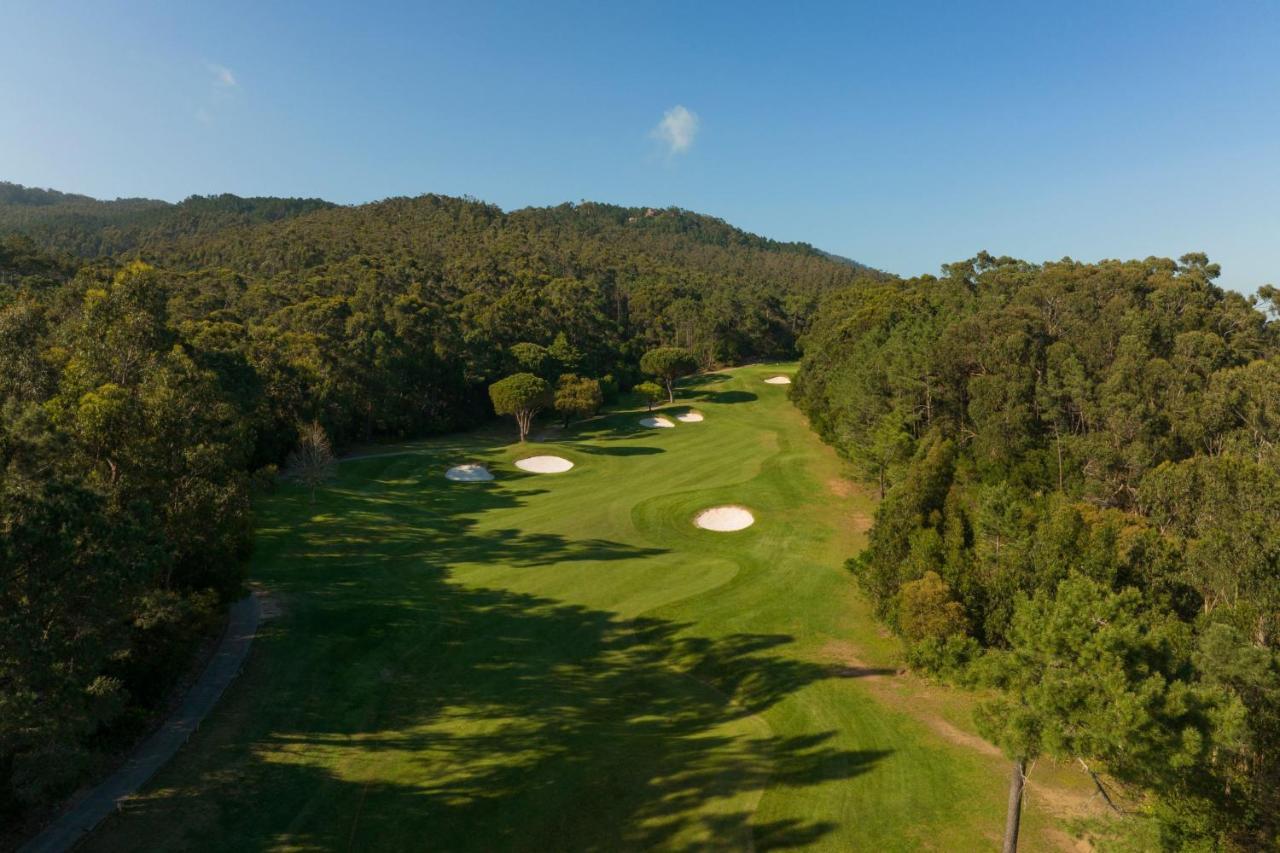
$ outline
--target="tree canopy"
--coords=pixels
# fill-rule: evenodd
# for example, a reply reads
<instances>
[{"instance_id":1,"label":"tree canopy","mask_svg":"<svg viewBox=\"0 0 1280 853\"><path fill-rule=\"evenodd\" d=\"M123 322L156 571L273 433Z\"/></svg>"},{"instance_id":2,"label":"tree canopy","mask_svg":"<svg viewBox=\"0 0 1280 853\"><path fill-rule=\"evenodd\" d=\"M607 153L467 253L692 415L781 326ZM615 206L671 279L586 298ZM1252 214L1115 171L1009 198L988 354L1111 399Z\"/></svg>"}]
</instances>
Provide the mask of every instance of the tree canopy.
<instances>
[{"instance_id":1,"label":"tree canopy","mask_svg":"<svg viewBox=\"0 0 1280 853\"><path fill-rule=\"evenodd\" d=\"M879 614L903 637L911 663L942 677L998 684L1005 696L988 716L988 731L1018 760L1041 754L1084 760L1094 771L1146 791L1144 810L1167 845L1257 849L1275 844L1280 812L1280 727L1261 697L1272 696L1280 666L1280 541L1277 537L1280 373L1276 368L1280 329L1257 302L1214 285L1217 268L1202 255L1125 262L1032 264L985 254L944 268L942 276L840 289L825 295L806 336L793 396L819 432L878 484L883 493L867 549L848 565Z\"/></svg>"},{"instance_id":2,"label":"tree canopy","mask_svg":"<svg viewBox=\"0 0 1280 853\"><path fill-rule=\"evenodd\" d=\"M674 382L679 378L693 373L697 368L696 361L688 350L677 347L660 347L648 351L641 357L640 368L645 374L659 378L664 384L668 397L668 402L674 402Z\"/></svg>"},{"instance_id":3,"label":"tree canopy","mask_svg":"<svg viewBox=\"0 0 1280 853\"><path fill-rule=\"evenodd\" d=\"M494 410L498 415L511 415L515 417L519 431L519 441L524 441L530 429L532 419L537 412L552 404L553 398L551 386L543 379L530 373L517 373L491 385L489 391Z\"/></svg>"},{"instance_id":4,"label":"tree canopy","mask_svg":"<svg viewBox=\"0 0 1280 853\"><path fill-rule=\"evenodd\" d=\"M647 381L636 384L633 389L646 403L649 410L651 411L656 403L660 402L666 393L664 388L656 383Z\"/></svg>"},{"instance_id":5,"label":"tree canopy","mask_svg":"<svg viewBox=\"0 0 1280 853\"><path fill-rule=\"evenodd\" d=\"M603 403L603 394L600 382L594 379L580 377L573 374L565 374L560 377L554 396L554 408L563 416L566 427L573 417L584 418L595 414Z\"/></svg>"}]
</instances>

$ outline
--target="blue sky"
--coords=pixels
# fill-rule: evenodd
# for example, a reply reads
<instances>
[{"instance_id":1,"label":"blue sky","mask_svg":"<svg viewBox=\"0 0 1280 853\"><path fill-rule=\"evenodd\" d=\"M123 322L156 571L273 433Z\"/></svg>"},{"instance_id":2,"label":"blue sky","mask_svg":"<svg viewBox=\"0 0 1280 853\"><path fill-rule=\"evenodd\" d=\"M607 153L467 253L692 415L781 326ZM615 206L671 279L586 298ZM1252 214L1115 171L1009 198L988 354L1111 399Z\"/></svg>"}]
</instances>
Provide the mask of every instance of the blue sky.
<instances>
[{"instance_id":1,"label":"blue sky","mask_svg":"<svg viewBox=\"0 0 1280 853\"><path fill-rule=\"evenodd\" d=\"M426 192L469 194L509 208L582 200L690 208L771 237L804 241L901 274L924 273L982 250L1034 259L1167 256L1200 249L1224 266L1223 283L1249 293L1280 274L1280 4L921 4L640 2L528 3L70 3L3 0L0 17L0 179L105 197L141 195L176 200L194 193L306 195L348 203Z\"/></svg>"}]
</instances>

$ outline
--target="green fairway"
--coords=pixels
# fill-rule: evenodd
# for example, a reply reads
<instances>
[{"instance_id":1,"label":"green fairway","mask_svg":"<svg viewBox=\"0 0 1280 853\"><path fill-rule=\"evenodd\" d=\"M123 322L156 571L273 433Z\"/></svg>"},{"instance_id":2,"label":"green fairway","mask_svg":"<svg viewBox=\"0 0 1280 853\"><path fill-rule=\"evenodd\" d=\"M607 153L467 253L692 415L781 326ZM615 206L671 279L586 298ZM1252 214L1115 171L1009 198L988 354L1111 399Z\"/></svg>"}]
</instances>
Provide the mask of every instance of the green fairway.
<instances>
[{"instance_id":1,"label":"green fairway","mask_svg":"<svg viewBox=\"0 0 1280 853\"><path fill-rule=\"evenodd\" d=\"M788 387L763 383L793 364L729 370L687 382L667 417L694 406L706 420L658 430L639 426L642 411L612 413L524 446L508 444L514 427L385 448L339 465L339 478L311 504L304 490L292 486L261 502L251 578L272 594L281 614L264 626L245 670L200 732L153 784L91 838L90 849L556 850L685 849L977 850L995 847L1003 827L1006 781L1001 760L947 738L875 689L888 645L872 624L841 562L859 548L871 502L841 479L838 463L787 400ZM691 523L697 511L724 503L746 506L756 524L734 534L700 530ZM1044 849L1062 840L1031 795L1023 840L1027 850ZM511 463L536 454L564 456L576 466L563 474L526 474ZM452 464L486 462L497 478L487 483L451 483L442 475ZM848 648L872 665L851 665Z\"/></svg>"}]
</instances>

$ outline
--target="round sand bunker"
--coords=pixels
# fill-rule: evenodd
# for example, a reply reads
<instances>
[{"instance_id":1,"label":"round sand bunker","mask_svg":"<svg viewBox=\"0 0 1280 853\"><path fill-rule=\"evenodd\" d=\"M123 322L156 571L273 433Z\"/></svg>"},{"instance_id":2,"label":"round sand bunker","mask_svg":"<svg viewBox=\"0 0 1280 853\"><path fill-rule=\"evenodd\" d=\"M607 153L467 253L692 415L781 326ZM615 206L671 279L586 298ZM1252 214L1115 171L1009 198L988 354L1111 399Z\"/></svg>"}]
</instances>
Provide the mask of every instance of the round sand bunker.
<instances>
[{"instance_id":1,"label":"round sand bunker","mask_svg":"<svg viewBox=\"0 0 1280 853\"><path fill-rule=\"evenodd\" d=\"M792 381L790 377L783 375L778 375L764 380L767 384L784 385L789 385Z\"/></svg>"},{"instance_id":2,"label":"round sand bunker","mask_svg":"<svg viewBox=\"0 0 1280 853\"><path fill-rule=\"evenodd\" d=\"M701 528L718 532L731 532L744 529L752 525L755 519L751 512L744 507L738 506L721 506L704 510L696 515L694 519L694 524Z\"/></svg>"},{"instance_id":3,"label":"round sand bunker","mask_svg":"<svg viewBox=\"0 0 1280 853\"><path fill-rule=\"evenodd\" d=\"M640 419L639 423L643 426L649 428L674 428L674 423L665 417L657 416L655 417L647 417Z\"/></svg>"},{"instance_id":4,"label":"round sand bunker","mask_svg":"<svg viewBox=\"0 0 1280 853\"><path fill-rule=\"evenodd\" d=\"M704 421L704 416L698 412L690 411L676 416L679 421L687 423L692 423Z\"/></svg>"},{"instance_id":5,"label":"round sand bunker","mask_svg":"<svg viewBox=\"0 0 1280 853\"><path fill-rule=\"evenodd\" d=\"M447 479L458 482L471 482L490 481L494 479L493 474L483 465L470 463L451 467L444 473Z\"/></svg>"},{"instance_id":6,"label":"round sand bunker","mask_svg":"<svg viewBox=\"0 0 1280 853\"><path fill-rule=\"evenodd\" d=\"M561 457L546 455L541 455L517 460L514 464L522 470L535 473L561 473L569 470L574 467L574 463Z\"/></svg>"}]
</instances>

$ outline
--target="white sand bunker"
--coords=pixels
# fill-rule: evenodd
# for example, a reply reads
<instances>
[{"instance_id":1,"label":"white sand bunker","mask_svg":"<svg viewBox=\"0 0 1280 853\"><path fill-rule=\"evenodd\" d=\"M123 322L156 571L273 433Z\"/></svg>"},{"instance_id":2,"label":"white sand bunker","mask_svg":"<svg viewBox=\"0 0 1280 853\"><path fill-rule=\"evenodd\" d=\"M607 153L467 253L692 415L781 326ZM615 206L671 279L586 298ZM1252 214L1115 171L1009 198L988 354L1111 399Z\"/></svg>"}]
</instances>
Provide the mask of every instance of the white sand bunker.
<instances>
[{"instance_id":1,"label":"white sand bunker","mask_svg":"<svg viewBox=\"0 0 1280 853\"><path fill-rule=\"evenodd\" d=\"M694 524L700 528L720 532L730 532L744 529L752 525L755 519L751 512L742 506L721 506L704 510L694 517Z\"/></svg>"},{"instance_id":2,"label":"white sand bunker","mask_svg":"<svg viewBox=\"0 0 1280 853\"><path fill-rule=\"evenodd\" d=\"M672 428L676 425L666 417L657 416L655 417L647 417L640 419L639 423L643 426L649 428Z\"/></svg>"},{"instance_id":3,"label":"white sand bunker","mask_svg":"<svg viewBox=\"0 0 1280 853\"><path fill-rule=\"evenodd\" d=\"M522 470L537 473L561 473L569 470L574 467L574 463L561 457L546 455L541 455L517 460L514 464Z\"/></svg>"},{"instance_id":4,"label":"white sand bunker","mask_svg":"<svg viewBox=\"0 0 1280 853\"><path fill-rule=\"evenodd\" d=\"M494 479L493 475L484 465L469 463L453 467L447 470L445 474L446 478L452 481L463 482L469 482L490 481Z\"/></svg>"},{"instance_id":5,"label":"white sand bunker","mask_svg":"<svg viewBox=\"0 0 1280 853\"><path fill-rule=\"evenodd\" d=\"M701 413L694 411L690 411L677 415L677 420L687 423L692 423L704 421L704 417Z\"/></svg>"},{"instance_id":6,"label":"white sand bunker","mask_svg":"<svg viewBox=\"0 0 1280 853\"><path fill-rule=\"evenodd\" d=\"M790 377L783 375L778 375L764 380L767 384L784 385L789 385L792 381Z\"/></svg>"}]
</instances>

